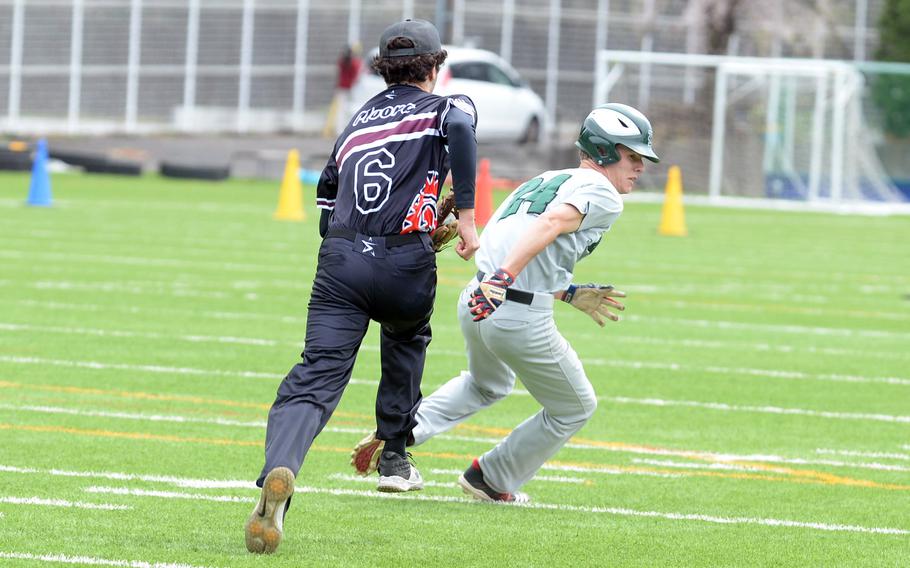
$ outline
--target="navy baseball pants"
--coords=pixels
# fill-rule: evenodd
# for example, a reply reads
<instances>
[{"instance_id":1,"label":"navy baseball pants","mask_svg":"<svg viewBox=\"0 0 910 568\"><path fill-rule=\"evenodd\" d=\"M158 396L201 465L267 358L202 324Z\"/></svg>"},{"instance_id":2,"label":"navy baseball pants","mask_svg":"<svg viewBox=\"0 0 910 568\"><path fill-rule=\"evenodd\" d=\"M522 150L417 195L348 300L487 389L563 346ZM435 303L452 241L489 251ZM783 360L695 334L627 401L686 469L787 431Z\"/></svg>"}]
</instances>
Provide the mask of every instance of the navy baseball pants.
<instances>
[{"instance_id":1,"label":"navy baseball pants","mask_svg":"<svg viewBox=\"0 0 910 568\"><path fill-rule=\"evenodd\" d=\"M420 385L427 347L431 339L430 321L435 297L436 279L436 261L429 237L426 233L389 237L370 237L343 230L330 229L320 248L318 263L309 304L303 361L292 368L280 385L268 419L264 466L257 483L260 487L267 473L276 467L287 467L297 474L314 439L326 425L337 405L350 378L356 355L371 319L381 323L381 373L376 400L377 435L381 440L406 437L416 425L415 415L421 399Z\"/></svg>"}]
</instances>

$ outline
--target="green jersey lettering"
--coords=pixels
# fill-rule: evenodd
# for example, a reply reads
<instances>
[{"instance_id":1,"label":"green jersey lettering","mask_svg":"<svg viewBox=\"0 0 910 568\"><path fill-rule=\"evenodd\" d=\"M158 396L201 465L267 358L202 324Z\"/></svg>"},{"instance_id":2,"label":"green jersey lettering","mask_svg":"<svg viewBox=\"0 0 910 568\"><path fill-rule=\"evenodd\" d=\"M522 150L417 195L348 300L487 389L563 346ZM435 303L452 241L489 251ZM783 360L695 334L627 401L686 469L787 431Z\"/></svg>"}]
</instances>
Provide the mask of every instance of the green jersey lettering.
<instances>
[{"instance_id":1,"label":"green jersey lettering","mask_svg":"<svg viewBox=\"0 0 910 568\"><path fill-rule=\"evenodd\" d=\"M538 215L544 212L546 208L555 198L558 190L571 176L570 174L560 174L552 178L545 183L542 177L535 178L521 185L514 195L509 205L500 217L502 219L515 214L523 203L530 202L527 213Z\"/></svg>"}]
</instances>

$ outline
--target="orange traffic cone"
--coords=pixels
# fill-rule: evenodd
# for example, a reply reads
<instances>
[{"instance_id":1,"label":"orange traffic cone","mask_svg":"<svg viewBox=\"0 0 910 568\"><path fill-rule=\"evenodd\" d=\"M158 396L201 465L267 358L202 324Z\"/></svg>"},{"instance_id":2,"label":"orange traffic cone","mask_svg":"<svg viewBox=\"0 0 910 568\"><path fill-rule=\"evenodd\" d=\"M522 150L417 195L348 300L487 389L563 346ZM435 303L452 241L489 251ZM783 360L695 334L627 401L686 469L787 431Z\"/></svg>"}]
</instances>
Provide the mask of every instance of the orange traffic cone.
<instances>
[{"instance_id":1,"label":"orange traffic cone","mask_svg":"<svg viewBox=\"0 0 910 568\"><path fill-rule=\"evenodd\" d=\"M493 213L492 182L492 177L490 173L490 160L485 158L480 160L478 170L475 191L475 226L482 227L486 225Z\"/></svg>"},{"instance_id":2,"label":"orange traffic cone","mask_svg":"<svg viewBox=\"0 0 910 568\"><path fill-rule=\"evenodd\" d=\"M682 198L682 185L680 168L677 166L671 166L668 172L668 177L665 192L665 200L663 205L660 224L657 232L662 235L675 236L685 236L688 234L684 214Z\"/></svg>"},{"instance_id":3,"label":"orange traffic cone","mask_svg":"<svg viewBox=\"0 0 910 568\"><path fill-rule=\"evenodd\" d=\"M299 152L295 149L291 149L288 154L283 178L280 189L279 201L273 217L278 220L284 220L301 221L306 220L302 202L302 187L300 177Z\"/></svg>"}]
</instances>

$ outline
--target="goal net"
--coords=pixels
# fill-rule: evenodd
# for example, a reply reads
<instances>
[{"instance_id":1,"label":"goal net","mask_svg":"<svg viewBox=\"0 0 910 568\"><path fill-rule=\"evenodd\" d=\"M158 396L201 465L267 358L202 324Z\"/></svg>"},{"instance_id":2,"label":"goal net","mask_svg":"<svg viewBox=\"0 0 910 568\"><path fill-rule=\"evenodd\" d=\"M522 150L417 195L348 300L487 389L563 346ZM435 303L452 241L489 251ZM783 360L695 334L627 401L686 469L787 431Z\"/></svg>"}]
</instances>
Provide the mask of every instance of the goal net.
<instances>
[{"instance_id":1,"label":"goal net","mask_svg":"<svg viewBox=\"0 0 910 568\"><path fill-rule=\"evenodd\" d=\"M857 65L841 61L720 56L651 52L599 51L594 98L596 102L617 101L635 105L648 115L656 129L655 145L667 164L681 166L687 194L704 194L715 202L731 198L753 198L794 204L846 206L874 202L895 204L909 201L883 166L877 150L884 137L867 117L868 86L866 77ZM659 179L651 179L652 185L659 187Z\"/></svg>"}]
</instances>

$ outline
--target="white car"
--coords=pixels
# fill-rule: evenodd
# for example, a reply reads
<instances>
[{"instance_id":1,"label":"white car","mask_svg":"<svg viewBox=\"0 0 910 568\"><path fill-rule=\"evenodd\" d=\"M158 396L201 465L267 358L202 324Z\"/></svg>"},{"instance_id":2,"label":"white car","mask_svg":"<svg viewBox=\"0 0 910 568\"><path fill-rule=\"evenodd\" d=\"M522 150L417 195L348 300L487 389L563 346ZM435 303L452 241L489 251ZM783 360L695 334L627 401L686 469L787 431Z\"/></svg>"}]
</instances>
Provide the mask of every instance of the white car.
<instances>
[{"instance_id":1,"label":"white car","mask_svg":"<svg viewBox=\"0 0 910 568\"><path fill-rule=\"evenodd\" d=\"M507 62L494 53L485 50L444 46L448 54L447 60L441 69L434 93L439 95L464 94L472 99L478 111L477 137L479 141L507 140L522 142L538 142L546 125L545 121L546 113L543 101ZM370 68L370 63L377 52L375 48L364 60L364 70L352 88L348 116L352 116L368 99L386 88L385 81Z\"/></svg>"}]
</instances>

